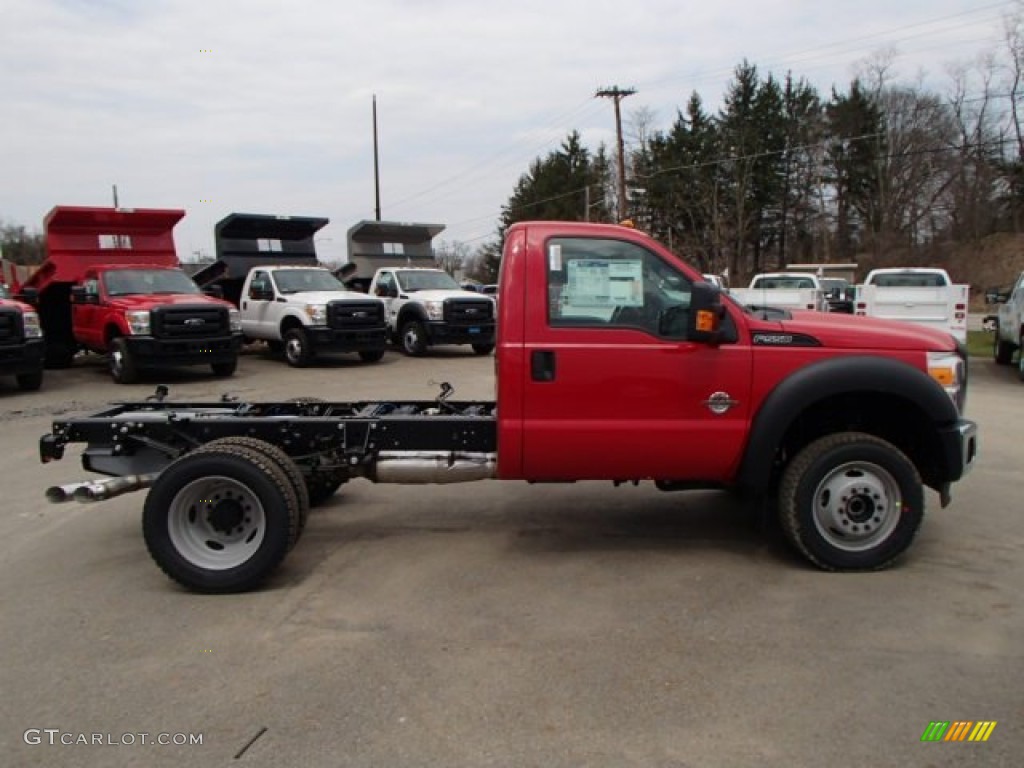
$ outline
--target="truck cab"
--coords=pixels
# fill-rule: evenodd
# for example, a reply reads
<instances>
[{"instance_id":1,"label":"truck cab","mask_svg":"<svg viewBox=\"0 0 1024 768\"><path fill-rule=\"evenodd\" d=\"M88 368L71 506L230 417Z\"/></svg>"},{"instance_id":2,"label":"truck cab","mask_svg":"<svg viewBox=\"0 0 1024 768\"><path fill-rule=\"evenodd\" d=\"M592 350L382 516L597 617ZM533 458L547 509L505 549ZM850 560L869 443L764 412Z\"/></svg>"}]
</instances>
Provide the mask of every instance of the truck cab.
<instances>
[{"instance_id":1,"label":"truck cab","mask_svg":"<svg viewBox=\"0 0 1024 768\"><path fill-rule=\"evenodd\" d=\"M172 227L185 215L181 210L103 208L56 206L44 219L48 258L25 282L36 291L42 325L47 337L46 354L48 368L67 368L80 348L107 355L111 376L117 383L134 383L145 370L180 366L209 365L216 376L229 376L235 371L241 339L237 310L225 301L205 295L180 268L173 241Z\"/></svg>"},{"instance_id":2,"label":"truck cab","mask_svg":"<svg viewBox=\"0 0 1024 768\"><path fill-rule=\"evenodd\" d=\"M38 314L32 306L14 299L8 285L0 283L0 375L14 375L18 388L24 391L39 390L43 380L44 356L44 340Z\"/></svg>"},{"instance_id":3,"label":"truck cab","mask_svg":"<svg viewBox=\"0 0 1024 768\"><path fill-rule=\"evenodd\" d=\"M447 273L441 269L388 267L377 270L369 288L371 295L381 298L387 307L387 320L390 333L407 355L416 356L424 354L430 346L441 344L469 344L477 355L491 354L495 345L495 300L478 292L465 290Z\"/></svg>"}]
</instances>

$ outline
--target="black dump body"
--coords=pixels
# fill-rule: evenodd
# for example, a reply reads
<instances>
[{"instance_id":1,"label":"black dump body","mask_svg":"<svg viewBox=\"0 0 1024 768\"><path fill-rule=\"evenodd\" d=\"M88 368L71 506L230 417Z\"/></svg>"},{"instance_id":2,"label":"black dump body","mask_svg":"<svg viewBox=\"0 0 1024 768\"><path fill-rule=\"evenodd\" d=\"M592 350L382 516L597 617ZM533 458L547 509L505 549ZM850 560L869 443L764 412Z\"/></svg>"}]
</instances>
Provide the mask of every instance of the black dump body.
<instances>
[{"instance_id":1,"label":"black dump body","mask_svg":"<svg viewBox=\"0 0 1024 768\"><path fill-rule=\"evenodd\" d=\"M253 267L276 265L315 266L319 265L314 239L317 232L329 223L328 218L232 213L216 224L215 233L217 261L191 276L201 288L219 287L225 298L237 305L240 299L242 285L248 273Z\"/></svg>"}]
</instances>

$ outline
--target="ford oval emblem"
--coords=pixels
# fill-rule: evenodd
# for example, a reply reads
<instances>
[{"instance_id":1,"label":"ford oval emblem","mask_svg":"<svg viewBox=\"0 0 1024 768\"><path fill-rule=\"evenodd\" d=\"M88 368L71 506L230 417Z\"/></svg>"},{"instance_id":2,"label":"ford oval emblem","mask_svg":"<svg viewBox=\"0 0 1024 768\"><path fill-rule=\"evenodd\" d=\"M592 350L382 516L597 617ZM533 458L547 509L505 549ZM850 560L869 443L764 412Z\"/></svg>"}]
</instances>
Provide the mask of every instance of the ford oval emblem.
<instances>
[{"instance_id":1,"label":"ford oval emblem","mask_svg":"<svg viewBox=\"0 0 1024 768\"><path fill-rule=\"evenodd\" d=\"M184 321L184 325L191 326L197 326L206 324L204 318L189 318Z\"/></svg>"}]
</instances>

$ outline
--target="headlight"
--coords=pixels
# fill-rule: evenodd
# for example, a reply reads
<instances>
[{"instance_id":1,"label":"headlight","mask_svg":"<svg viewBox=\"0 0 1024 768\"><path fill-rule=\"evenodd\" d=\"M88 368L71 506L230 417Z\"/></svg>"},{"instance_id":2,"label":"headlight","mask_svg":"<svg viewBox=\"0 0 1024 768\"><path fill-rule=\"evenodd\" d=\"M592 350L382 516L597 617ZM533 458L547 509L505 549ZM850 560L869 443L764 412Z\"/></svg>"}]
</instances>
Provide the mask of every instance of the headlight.
<instances>
[{"instance_id":1,"label":"headlight","mask_svg":"<svg viewBox=\"0 0 1024 768\"><path fill-rule=\"evenodd\" d=\"M444 301L427 301L424 303L428 319L437 321L444 320Z\"/></svg>"},{"instance_id":2,"label":"headlight","mask_svg":"<svg viewBox=\"0 0 1024 768\"><path fill-rule=\"evenodd\" d=\"M305 306L305 311L310 320L313 325L327 325L327 309L325 304L309 304Z\"/></svg>"},{"instance_id":3,"label":"headlight","mask_svg":"<svg viewBox=\"0 0 1024 768\"><path fill-rule=\"evenodd\" d=\"M241 332L240 312L236 309L229 309L229 328L231 333Z\"/></svg>"},{"instance_id":4,"label":"headlight","mask_svg":"<svg viewBox=\"0 0 1024 768\"><path fill-rule=\"evenodd\" d=\"M958 409L962 411L966 394L966 364L963 358L955 352L927 352L928 374L939 383L951 398Z\"/></svg>"},{"instance_id":5,"label":"headlight","mask_svg":"<svg viewBox=\"0 0 1024 768\"><path fill-rule=\"evenodd\" d=\"M150 310L140 310L138 311L126 311L125 315L129 330L132 335L148 335L151 333Z\"/></svg>"},{"instance_id":6,"label":"headlight","mask_svg":"<svg viewBox=\"0 0 1024 768\"><path fill-rule=\"evenodd\" d=\"M38 313L31 311L26 311L23 315L24 334L26 338L41 338L43 334L40 323Z\"/></svg>"}]
</instances>

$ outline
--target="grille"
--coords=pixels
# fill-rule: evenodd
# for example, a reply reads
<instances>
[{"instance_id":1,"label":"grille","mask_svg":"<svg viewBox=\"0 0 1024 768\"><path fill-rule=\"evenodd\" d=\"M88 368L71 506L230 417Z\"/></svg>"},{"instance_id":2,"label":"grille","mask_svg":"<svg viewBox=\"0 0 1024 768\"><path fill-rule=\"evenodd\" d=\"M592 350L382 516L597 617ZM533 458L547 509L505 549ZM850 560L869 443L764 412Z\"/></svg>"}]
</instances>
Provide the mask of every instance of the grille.
<instances>
[{"instance_id":1,"label":"grille","mask_svg":"<svg viewBox=\"0 0 1024 768\"><path fill-rule=\"evenodd\" d=\"M494 303L489 299L447 299L444 305L444 316L446 321L455 325L476 325L481 323L490 322L493 318Z\"/></svg>"},{"instance_id":2,"label":"grille","mask_svg":"<svg viewBox=\"0 0 1024 768\"><path fill-rule=\"evenodd\" d=\"M230 332L227 308L204 306L158 307L152 311L152 332L154 337L164 339L184 339L207 338L213 336L226 335Z\"/></svg>"},{"instance_id":3,"label":"grille","mask_svg":"<svg viewBox=\"0 0 1024 768\"><path fill-rule=\"evenodd\" d=\"M328 325L333 329L358 329L382 326L385 321L383 304L378 301L336 301L328 303Z\"/></svg>"},{"instance_id":4,"label":"grille","mask_svg":"<svg viewBox=\"0 0 1024 768\"><path fill-rule=\"evenodd\" d=\"M23 340L23 336L22 317L20 311L13 309L0 309L0 344L7 344L19 342Z\"/></svg>"}]
</instances>

